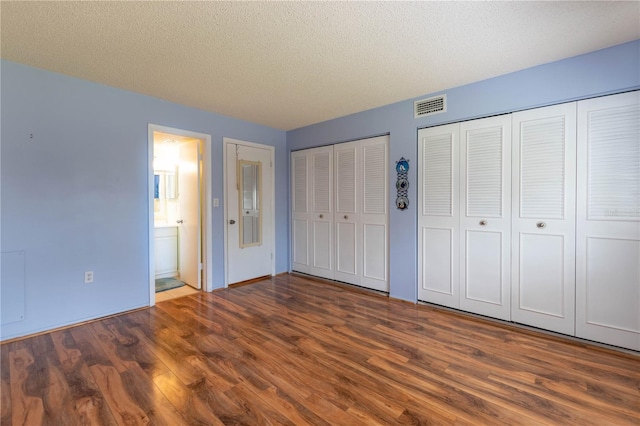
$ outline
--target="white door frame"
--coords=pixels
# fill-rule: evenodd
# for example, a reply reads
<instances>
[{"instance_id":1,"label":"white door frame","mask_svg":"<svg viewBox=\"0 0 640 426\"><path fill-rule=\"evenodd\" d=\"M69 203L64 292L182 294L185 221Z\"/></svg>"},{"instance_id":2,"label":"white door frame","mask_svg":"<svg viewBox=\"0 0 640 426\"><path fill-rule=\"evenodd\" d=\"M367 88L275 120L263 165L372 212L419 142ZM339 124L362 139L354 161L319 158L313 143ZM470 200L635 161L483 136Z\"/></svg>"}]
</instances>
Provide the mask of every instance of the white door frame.
<instances>
[{"instance_id":1,"label":"white door frame","mask_svg":"<svg viewBox=\"0 0 640 426\"><path fill-rule=\"evenodd\" d=\"M271 243L271 251L273 254L271 261L271 276L275 275L275 259L276 255L275 248L275 239L276 239L275 224L275 147L266 145L223 137L223 191L224 209L223 207L224 223L224 287L227 288L229 284L228 277L228 252L227 248L228 240L228 226L227 209L228 205L227 184L227 153L230 145L239 145L268 150L270 154L270 160L274 167L271 167L271 196L272 200L271 213L271 228L273 237Z\"/></svg>"},{"instance_id":2,"label":"white door frame","mask_svg":"<svg viewBox=\"0 0 640 426\"><path fill-rule=\"evenodd\" d=\"M211 155L211 135L153 124L148 124L148 228L149 282L149 306L155 306L155 256L154 225L154 171L153 167L154 151L154 131L203 140L202 161L204 172L202 178L203 187L201 194L204 205L204 216L201 221L201 227L200 231L203 235L204 249L202 254L204 267L203 271L202 290L209 292L213 290L212 277L212 249L213 245L211 228L212 220Z\"/></svg>"}]
</instances>

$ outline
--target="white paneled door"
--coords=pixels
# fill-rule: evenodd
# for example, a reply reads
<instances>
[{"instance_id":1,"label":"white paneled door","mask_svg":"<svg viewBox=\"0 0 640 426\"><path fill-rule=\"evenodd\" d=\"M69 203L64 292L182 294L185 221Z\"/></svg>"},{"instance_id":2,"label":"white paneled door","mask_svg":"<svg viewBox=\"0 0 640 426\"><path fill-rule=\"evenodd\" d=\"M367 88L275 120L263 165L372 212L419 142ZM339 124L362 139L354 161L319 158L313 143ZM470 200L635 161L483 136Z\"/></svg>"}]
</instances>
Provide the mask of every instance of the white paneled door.
<instances>
[{"instance_id":1,"label":"white paneled door","mask_svg":"<svg viewBox=\"0 0 640 426\"><path fill-rule=\"evenodd\" d=\"M310 154L310 183L311 187L310 196L311 205L310 216L310 265L309 272L314 275L330 279L334 278L333 254L334 245L333 237L333 147L321 147L313 150Z\"/></svg>"},{"instance_id":2,"label":"white paneled door","mask_svg":"<svg viewBox=\"0 0 640 426\"><path fill-rule=\"evenodd\" d=\"M335 224L336 258L334 279L359 286L361 273L362 251L359 242L361 237L360 222L360 209L357 209L357 197L361 195L360 162L361 153L359 147L358 141L339 144L334 146L335 182L336 205Z\"/></svg>"},{"instance_id":3,"label":"white paneled door","mask_svg":"<svg viewBox=\"0 0 640 426\"><path fill-rule=\"evenodd\" d=\"M459 243L460 239L459 178L459 124L454 124L419 130L418 157L420 161L418 173L418 191L419 195L418 218L418 299L454 308L459 308L459 272L460 268Z\"/></svg>"},{"instance_id":4,"label":"white paneled door","mask_svg":"<svg viewBox=\"0 0 640 426\"><path fill-rule=\"evenodd\" d=\"M362 236L359 244L362 254L360 285L368 288L389 292L388 275L388 186L388 136L382 136L358 141L361 161L359 161L360 178L359 185L361 197L356 197L360 206L359 227Z\"/></svg>"},{"instance_id":5,"label":"white paneled door","mask_svg":"<svg viewBox=\"0 0 640 426\"><path fill-rule=\"evenodd\" d=\"M576 268L576 336L640 351L640 91L623 94L578 102L578 145L577 150L578 166Z\"/></svg>"},{"instance_id":6,"label":"white paneled door","mask_svg":"<svg viewBox=\"0 0 640 426\"><path fill-rule=\"evenodd\" d=\"M304 273L310 273L310 255L309 244L310 222L310 204L308 182L309 182L310 166L309 162L310 158L304 151L298 151L291 154L291 170L292 176L291 180L292 190L292 239L291 243L292 249L292 269Z\"/></svg>"},{"instance_id":7,"label":"white paneled door","mask_svg":"<svg viewBox=\"0 0 640 426\"><path fill-rule=\"evenodd\" d=\"M292 270L330 279L334 279L334 242L333 187L334 183L333 166L333 146L329 146L291 152L292 188Z\"/></svg>"},{"instance_id":8,"label":"white paneled door","mask_svg":"<svg viewBox=\"0 0 640 426\"><path fill-rule=\"evenodd\" d=\"M335 279L341 281L383 291L388 291L387 268L388 247L387 214L387 154L388 136L367 139L334 145L336 209L335 213L336 245Z\"/></svg>"},{"instance_id":9,"label":"white paneled door","mask_svg":"<svg viewBox=\"0 0 640 426\"><path fill-rule=\"evenodd\" d=\"M467 311L507 320L511 319L510 280L511 209L510 203L511 181L511 115L505 115L485 119L466 122L460 124L460 262L460 308Z\"/></svg>"},{"instance_id":10,"label":"white paneled door","mask_svg":"<svg viewBox=\"0 0 640 426\"><path fill-rule=\"evenodd\" d=\"M227 283L231 284L273 274L274 239L273 218L273 184L274 180L273 163L273 148L247 142L229 143L233 140L226 140L226 186L227 250Z\"/></svg>"},{"instance_id":11,"label":"white paneled door","mask_svg":"<svg viewBox=\"0 0 640 426\"><path fill-rule=\"evenodd\" d=\"M178 229L178 268L181 281L199 290L202 285L202 273L201 218L201 204L200 200L201 182L201 163L200 142L187 141L179 144L179 161L177 169L178 200L178 211L179 217L177 221Z\"/></svg>"},{"instance_id":12,"label":"white paneled door","mask_svg":"<svg viewBox=\"0 0 640 426\"><path fill-rule=\"evenodd\" d=\"M512 248L512 321L571 335L575 333L575 202L576 180L575 168L576 130L576 103L571 103L520 112L513 114Z\"/></svg>"}]
</instances>

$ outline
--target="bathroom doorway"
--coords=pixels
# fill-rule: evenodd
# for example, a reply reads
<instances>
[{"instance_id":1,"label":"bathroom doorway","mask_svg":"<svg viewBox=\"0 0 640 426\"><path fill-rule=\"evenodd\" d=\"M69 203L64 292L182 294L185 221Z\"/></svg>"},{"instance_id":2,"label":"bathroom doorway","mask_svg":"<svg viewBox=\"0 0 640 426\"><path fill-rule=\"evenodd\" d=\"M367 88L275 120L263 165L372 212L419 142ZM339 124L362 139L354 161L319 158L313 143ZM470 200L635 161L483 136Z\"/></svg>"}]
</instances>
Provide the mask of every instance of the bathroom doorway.
<instances>
[{"instance_id":1,"label":"bathroom doorway","mask_svg":"<svg viewBox=\"0 0 640 426\"><path fill-rule=\"evenodd\" d=\"M210 136L183 130L154 125L149 125L149 261L150 287L150 307L158 300L166 300L168 294L182 295L197 290L211 291L210 271L211 240L206 229L211 225L210 194Z\"/></svg>"}]
</instances>

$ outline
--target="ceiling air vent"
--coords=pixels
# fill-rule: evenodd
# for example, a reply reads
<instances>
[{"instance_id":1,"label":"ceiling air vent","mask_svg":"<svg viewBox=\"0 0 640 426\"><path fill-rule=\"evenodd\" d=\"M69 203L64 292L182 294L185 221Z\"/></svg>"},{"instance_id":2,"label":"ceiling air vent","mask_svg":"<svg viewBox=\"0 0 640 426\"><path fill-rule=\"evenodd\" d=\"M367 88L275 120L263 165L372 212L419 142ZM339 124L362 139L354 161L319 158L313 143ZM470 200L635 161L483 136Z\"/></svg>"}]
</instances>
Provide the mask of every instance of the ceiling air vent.
<instances>
[{"instance_id":1,"label":"ceiling air vent","mask_svg":"<svg viewBox=\"0 0 640 426\"><path fill-rule=\"evenodd\" d=\"M415 118L422 117L438 113L446 112L446 95L441 95L417 101L414 102L414 110Z\"/></svg>"}]
</instances>

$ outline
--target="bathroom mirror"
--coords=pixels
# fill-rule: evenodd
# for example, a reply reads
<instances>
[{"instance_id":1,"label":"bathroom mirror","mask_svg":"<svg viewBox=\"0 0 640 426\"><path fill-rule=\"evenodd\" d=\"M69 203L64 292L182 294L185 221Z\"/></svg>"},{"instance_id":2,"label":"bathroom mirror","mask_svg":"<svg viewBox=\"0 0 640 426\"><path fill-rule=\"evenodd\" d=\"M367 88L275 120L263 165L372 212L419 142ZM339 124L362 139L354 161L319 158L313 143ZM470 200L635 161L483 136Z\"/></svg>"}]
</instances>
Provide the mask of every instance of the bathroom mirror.
<instances>
[{"instance_id":1,"label":"bathroom mirror","mask_svg":"<svg viewBox=\"0 0 640 426\"><path fill-rule=\"evenodd\" d=\"M252 161L239 160L237 165L238 169L238 179L240 218L240 248L260 245L262 233L261 218L261 183L260 179L261 175L261 163Z\"/></svg>"},{"instance_id":2,"label":"bathroom mirror","mask_svg":"<svg viewBox=\"0 0 640 426\"><path fill-rule=\"evenodd\" d=\"M177 192L177 177L175 171L155 171L154 176L154 198L159 200L164 199L176 199L178 195Z\"/></svg>"},{"instance_id":3,"label":"bathroom mirror","mask_svg":"<svg viewBox=\"0 0 640 426\"><path fill-rule=\"evenodd\" d=\"M168 199L173 199L177 198L176 172L165 172L165 197Z\"/></svg>"}]
</instances>

